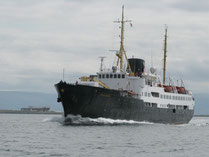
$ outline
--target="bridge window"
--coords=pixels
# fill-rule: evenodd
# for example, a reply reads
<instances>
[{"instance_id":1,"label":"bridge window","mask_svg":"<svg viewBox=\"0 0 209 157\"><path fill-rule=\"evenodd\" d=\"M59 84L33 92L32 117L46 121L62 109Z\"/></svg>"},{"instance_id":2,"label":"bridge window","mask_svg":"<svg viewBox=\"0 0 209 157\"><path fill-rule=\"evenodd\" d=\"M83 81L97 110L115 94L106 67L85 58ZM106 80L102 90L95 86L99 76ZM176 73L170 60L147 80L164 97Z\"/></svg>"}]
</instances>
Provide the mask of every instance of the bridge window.
<instances>
[{"instance_id":1,"label":"bridge window","mask_svg":"<svg viewBox=\"0 0 209 157\"><path fill-rule=\"evenodd\" d=\"M122 75L118 74L118 78L121 78L121 76Z\"/></svg>"},{"instance_id":2,"label":"bridge window","mask_svg":"<svg viewBox=\"0 0 209 157\"><path fill-rule=\"evenodd\" d=\"M113 78L113 74L110 74L110 78Z\"/></svg>"},{"instance_id":3,"label":"bridge window","mask_svg":"<svg viewBox=\"0 0 209 157\"><path fill-rule=\"evenodd\" d=\"M117 74L114 74L114 78L117 78Z\"/></svg>"},{"instance_id":4,"label":"bridge window","mask_svg":"<svg viewBox=\"0 0 209 157\"><path fill-rule=\"evenodd\" d=\"M106 74L106 78L108 79L109 78L109 74Z\"/></svg>"},{"instance_id":5,"label":"bridge window","mask_svg":"<svg viewBox=\"0 0 209 157\"><path fill-rule=\"evenodd\" d=\"M125 78L125 76L126 75L122 74L122 78Z\"/></svg>"}]
</instances>

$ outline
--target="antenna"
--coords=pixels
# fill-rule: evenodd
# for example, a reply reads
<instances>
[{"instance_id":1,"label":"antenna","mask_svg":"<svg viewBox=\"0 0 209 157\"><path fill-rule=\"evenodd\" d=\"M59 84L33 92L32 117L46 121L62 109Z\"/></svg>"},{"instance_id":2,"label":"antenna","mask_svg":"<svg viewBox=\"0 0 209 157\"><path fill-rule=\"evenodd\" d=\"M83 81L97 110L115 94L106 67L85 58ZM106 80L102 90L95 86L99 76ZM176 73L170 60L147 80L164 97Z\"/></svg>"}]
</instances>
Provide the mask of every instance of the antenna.
<instances>
[{"instance_id":1,"label":"antenna","mask_svg":"<svg viewBox=\"0 0 209 157\"><path fill-rule=\"evenodd\" d=\"M166 71L166 61L167 53L166 55L167 51L167 31L168 27L169 26L165 25L165 33L164 46L164 59L163 72L163 84L165 85Z\"/></svg>"},{"instance_id":2,"label":"antenna","mask_svg":"<svg viewBox=\"0 0 209 157\"><path fill-rule=\"evenodd\" d=\"M64 81L65 69L63 67L63 81Z\"/></svg>"},{"instance_id":3,"label":"antenna","mask_svg":"<svg viewBox=\"0 0 209 157\"><path fill-rule=\"evenodd\" d=\"M100 72L104 71L103 70L103 64L104 58L107 58L104 56L102 56L98 58L101 58L100 68Z\"/></svg>"},{"instance_id":4,"label":"antenna","mask_svg":"<svg viewBox=\"0 0 209 157\"><path fill-rule=\"evenodd\" d=\"M151 67L153 67L153 55L151 50Z\"/></svg>"}]
</instances>

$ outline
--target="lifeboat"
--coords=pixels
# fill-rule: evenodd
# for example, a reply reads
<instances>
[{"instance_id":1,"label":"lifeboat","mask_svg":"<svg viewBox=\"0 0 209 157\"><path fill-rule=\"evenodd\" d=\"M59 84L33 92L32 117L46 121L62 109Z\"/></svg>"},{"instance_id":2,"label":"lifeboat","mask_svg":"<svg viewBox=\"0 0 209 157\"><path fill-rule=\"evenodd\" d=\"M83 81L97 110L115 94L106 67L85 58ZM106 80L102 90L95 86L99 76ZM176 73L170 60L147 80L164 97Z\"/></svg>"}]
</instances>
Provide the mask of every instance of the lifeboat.
<instances>
[{"instance_id":1,"label":"lifeboat","mask_svg":"<svg viewBox=\"0 0 209 157\"><path fill-rule=\"evenodd\" d=\"M162 85L160 84L158 84L158 87L162 87Z\"/></svg>"},{"instance_id":2,"label":"lifeboat","mask_svg":"<svg viewBox=\"0 0 209 157\"><path fill-rule=\"evenodd\" d=\"M136 92L131 91L127 91L129 95L136 95Z\"/></svg>"},{"instance_id":3,"label":"lifeboat","mask_svg":"<svg viewBox=\"0 0 209 157\"><path fill-rule=\"evenodd\" d=\"M176 88L178 92L178 93L182 94L186 94L186 89L183 87L176 87Z\"/></svg>"},{"instance_id":4,"label":"lifeboat","mask_svg":"<svg viewBox=\"0 0 209 157\"><path fill-rule=\"evenodd\" d=\"M172 92L173 91L173 87L171 86L163 85L165 92Z\"/></svg>"}]
</instances>

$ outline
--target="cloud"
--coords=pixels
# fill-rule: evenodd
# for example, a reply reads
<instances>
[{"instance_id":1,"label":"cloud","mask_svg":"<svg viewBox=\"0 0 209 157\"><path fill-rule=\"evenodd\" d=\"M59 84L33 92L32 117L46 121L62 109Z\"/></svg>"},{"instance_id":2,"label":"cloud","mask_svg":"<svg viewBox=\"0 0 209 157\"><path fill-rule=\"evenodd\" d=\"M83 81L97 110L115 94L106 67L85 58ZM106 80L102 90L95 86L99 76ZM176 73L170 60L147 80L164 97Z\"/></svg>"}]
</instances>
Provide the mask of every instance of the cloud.
<instances>
[{"instance_id":1,"label":"cloud","mask_svg":"<svg viewBox=\"0 0 209 157\"><path fill-rule=\"evenodd\" d=\"M176 9L178 9L191 12L208 12L209 10L209 2L206 0L197 0L199 1L193 0L177 0L170 6Z\"/></svg>"},{"instance_id":2,"label":"cloud","mask_svg":"<svg viewBox=\"0 0 209 157\"><path fill-rule=\"evenodd\" d=\"M113 52L107 50L119 48L119 25L112 22L121 16L121 6L125 4L125 11L126 19L132 20L133 25L132 29L126 24L125 33L125 47L129 57L133 56L145 59L147 70L151 63L150 59L152 53L154 65L159 69L162 69L164 24L168 24L168 74L175 76L181 75L185 79L189 81L189 86L199 92L196 87L201 86L201 92L208 91L208 86L204 86L203 81L206 85L208 81L208 74L205 72L208 68L209 35L208 13L204 6L208 6L208 2L201 0L200 5L195 1L191 1L185 0L181 1L171 0L172 1L161 0L157 2L153 0L131 1L119 0L113 1L109 0L105 1L87 0L88 1L76 0L47 0L43 1L39 0L24 1L12 0L5 1L0 0L0 85L1 89L16 90L42 91L53 92L53 84L59 81L62 77L62 69L65 68L66 72L66 80L74 81L83 74L95 74L99 68L99 56L106 56L105 64L108 68L114 61L115 57Z\"/></svg>"}]
</instances>

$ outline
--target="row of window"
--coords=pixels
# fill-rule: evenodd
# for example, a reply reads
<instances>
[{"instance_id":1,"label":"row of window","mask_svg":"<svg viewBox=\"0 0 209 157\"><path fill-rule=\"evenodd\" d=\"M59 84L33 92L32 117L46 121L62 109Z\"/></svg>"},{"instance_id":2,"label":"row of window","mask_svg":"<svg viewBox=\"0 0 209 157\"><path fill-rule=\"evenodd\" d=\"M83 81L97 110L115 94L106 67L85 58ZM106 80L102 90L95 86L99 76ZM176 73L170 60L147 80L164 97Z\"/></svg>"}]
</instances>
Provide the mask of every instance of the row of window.
<instances>
[{"instance_id":1,"label":"row of window","mask_svg":"<svg viewBox=\"0 0 209 157\"><path fill-rule=\"evenodd\" d=\"M157 107L157 103L154 103L146 102L144 103L145 107Z\"/></svg>"},{"instance_id":2,"label":"row of window","mask_svg":"<svg viewBox=\"0 0 209 157\"><path fill-rule=\"evenodd\" d=\"M161 94L160 97L162 99L166 99L179 100L186 101L190 101L193 99L190 97L178 96L164 95Z\"/></svg>"},{"instance_id":3,"label":"row of window","mask_svg":"<svg viewBox=\"0 0 209 157\"><path fill-rule=\"evenodd\" d=\"M160 104L160 107L172 109L188 109L188 106L184 105L174 105L170 104L166 105L164 104Z\"/></svg>"},{"instance_id":4,"label":"row of window","mask_svg":"<svg viewBox=\"0 0 209 157\"><path fill-rule=\"evenodd\" d=\"M190 97L178 96L164 95L160 94L160 98L162 99L166 99L179 100L186 101L190 101L193 99ZM154 92L148 93L149 92L145 92L143 93L142 91L142 97L144 95L146 97L151 97L151 95L154 97L159 97L159 93Z\"/></svg>"},{"instance_id":5,"label":"row of window","mask_svg":"<svg viewBox=\"0 0 209 157\"><path fill-rule=\"evenodd\" d=\"M111 78L116 78L120 79L120 78L124 79L125 78L125 74L99 74L99 79L104 78L108 79Z\"/></svg>"}]
</instances>

